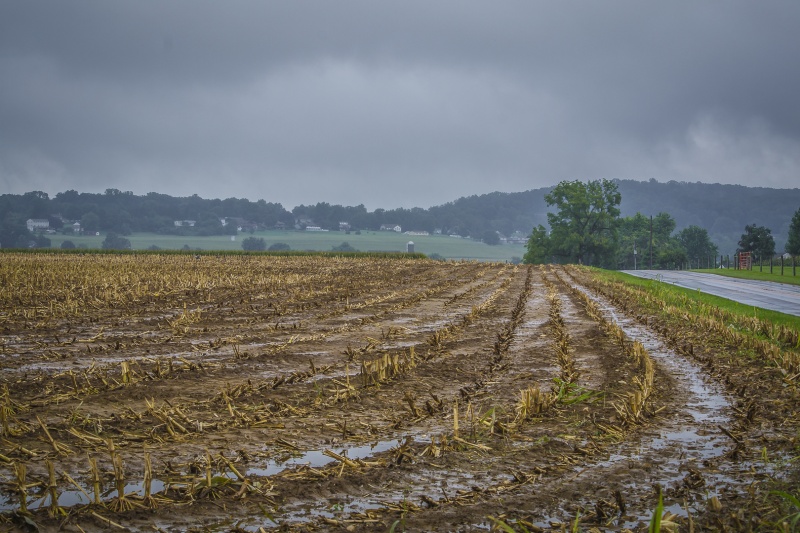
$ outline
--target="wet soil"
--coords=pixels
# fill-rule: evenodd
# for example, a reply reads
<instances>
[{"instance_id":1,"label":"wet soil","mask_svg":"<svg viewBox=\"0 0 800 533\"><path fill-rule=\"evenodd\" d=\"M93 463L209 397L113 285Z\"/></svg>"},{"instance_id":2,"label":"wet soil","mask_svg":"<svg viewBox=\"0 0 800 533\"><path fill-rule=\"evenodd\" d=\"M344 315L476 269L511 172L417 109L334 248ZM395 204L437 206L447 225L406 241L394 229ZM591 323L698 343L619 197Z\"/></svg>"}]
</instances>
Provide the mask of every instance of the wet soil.
<instances>
[{"instance_id":1,"label":"wet soil","mask_svg":"<svg viewBox=\"0 0 800 533\"><path fill-rule=\"evenodd\" d=\"M123 528L135 531L323 530L372 531L474 531L505 525L530 531L596 527L602 530L645 530L661 495L670 522L682 529L754 529L777 522L781 510L765 501L769 489L796 478L797 391L773 369L690 327L673 324L633 302L619 303L584 270L491 264L365 259L181 257L74 257L6 265L2 313L0 481L0 526L13 531L34 523L43 530L94 531ZM628 350L635 340L643 345L654 366L652 386L636 419L624 414L646 378ZM23 284L16 273L54 272ZM617 323L626 335L620 342L603 323ZM586 307L587 298L601 310L601 319Z\"/></svg>"}]
</instances>

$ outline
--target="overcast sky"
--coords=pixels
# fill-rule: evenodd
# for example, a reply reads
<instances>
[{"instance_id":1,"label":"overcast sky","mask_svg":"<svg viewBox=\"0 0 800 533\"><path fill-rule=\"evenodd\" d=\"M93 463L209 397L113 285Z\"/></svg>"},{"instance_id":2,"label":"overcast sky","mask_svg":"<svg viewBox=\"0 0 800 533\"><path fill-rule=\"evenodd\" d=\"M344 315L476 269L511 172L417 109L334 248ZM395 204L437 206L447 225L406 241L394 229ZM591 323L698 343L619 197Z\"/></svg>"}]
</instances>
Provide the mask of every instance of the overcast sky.
<instances>
[{"instance_id":1,"label":"overcast sky","mask_svg":"<svg viewBox=\"0 0 800 533\"><path fill-rule=\"evenodd\" d=\"M153 2L0 0L0 193L122 190L142 194L153 191L178 196L263 199L291 207L322 201L375 208L429 206L492 191L514 192L552 185L564 179L622 178L735 183L781 188L800 187L800 1L512 1L499 2L445 1L183 1Z\"/></svg>"}]
</instances>

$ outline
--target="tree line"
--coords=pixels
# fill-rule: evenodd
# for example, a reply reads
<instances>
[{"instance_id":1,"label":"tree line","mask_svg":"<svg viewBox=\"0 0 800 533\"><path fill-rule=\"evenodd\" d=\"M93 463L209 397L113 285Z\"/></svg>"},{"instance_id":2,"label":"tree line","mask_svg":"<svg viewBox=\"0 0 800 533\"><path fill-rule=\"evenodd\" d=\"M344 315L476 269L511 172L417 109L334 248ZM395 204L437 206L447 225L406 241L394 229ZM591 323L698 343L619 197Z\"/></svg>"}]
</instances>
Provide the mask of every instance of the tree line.
<instances>
[{"instance_id":1,"label":"tree line","mask_svg":"<svg viewBox=\"0 0 800 533\"><path fill-rule=\"evenodd\" d=\"M66 233L71 232L71 222L78 222L82 232L112 233L123 237L135 232L197 236L235 234L243 222L245 229L300 228L311 225L334 231L345 221L351 230L379 230L382 225L399 225L405 230L435 232L484 239L491 244L498 244L497 231L509 236L517 231L527 234L534 223L543 219L544 201L536 191L521 193L496 193L459 199L454 202L429 208L367 209L364 205L344 206L321 202L311 205L299 205L288 211L280 203L233 198L223 199L204 199L196 194L189 197L177 197L156 193L140 195L109 188L103 193L81 193L71 190L50 196L42 191L0 195L0 248L49 247L46 237L28 232L24 222L28 219L47 219L51 229ZM176 225L174 221L192 221L193 225ZM222 219L233 218L233 223L223 225Z\"/></svg>"},{"instance_id":2,"label":"tree line","mask_svg":"<svg viewBox=\"0 0 800 533\"><path fill-rule=\"evenodd\" d=\"M499 243L498 233L510 237L516 233L524 240L535 227L548 226L546 196L554 192L555 186L514 193L493 193L463 197L451 202L427 208L367 209L364 205L346 206L320 202L288 209L276 202L232 198L224 199L204 199L197 195L177 197L156 193L138 194L109 188L103 193L80 193L71 189L51 196L41 191L0 195L0 247L49 247L47 236L28 232L25 226L26 219L48 219L52 228L65 233L72 230L61 221L78 221L83 232L113 233L124 238L134 231L181 235L220 235L236 233L239 226L247 230L313 225L334 231L339 229L339 222L347 222L351 230L378 230L383 225L399 225L405 230L435 232L473 238L491 244ZM647 225L650 217L655 221L654 238L667 242L674 232L692 227L704 228L721 253L730 254L740 247L743 223L771 229L778 250L783 249L790 219L800 202L800 189L773 189L703 183L611 180L623 198L616 206L623 220L633 218L618 228L621 254L627 254L627 264L634 262L633 245L637 247L637 262L641 257L643 224ZM663 252L661 263L669 264L669 253L677 249L660 246ZM176 221L192 220L194 225L175 226ZM234 218L231 224L222 225L223 218ZM669 213L668 220L658 213ZM667 231L674 224L673 232Z\"/></svg>"},{"instance_id":3,"label":"tree line","mask_svg":"<svg viewBox=\"0 0 800 533\"><path fill-rule=\"evenodd\" d=\"M577 263L616 269L645 268L671 269L691 265L716 265L719 248L710 238L707 229L693 224L675 233L676 222L669 213L661 212L654 216L647 217L637 212L634 216L621 217L620 206L622 198L617 182L603 179L586 182L574 181L563 181L544 197L548 207L555 208L547 213L549 229L541 224L534 228L529 238L524 259L525 263ZM759 259L774 256L776 247L770 228L747 223L738 242L737 252L751 252ZM792 255L800 255L800 207L790 221L785 251Z\"/></svg>"}]
</instances>

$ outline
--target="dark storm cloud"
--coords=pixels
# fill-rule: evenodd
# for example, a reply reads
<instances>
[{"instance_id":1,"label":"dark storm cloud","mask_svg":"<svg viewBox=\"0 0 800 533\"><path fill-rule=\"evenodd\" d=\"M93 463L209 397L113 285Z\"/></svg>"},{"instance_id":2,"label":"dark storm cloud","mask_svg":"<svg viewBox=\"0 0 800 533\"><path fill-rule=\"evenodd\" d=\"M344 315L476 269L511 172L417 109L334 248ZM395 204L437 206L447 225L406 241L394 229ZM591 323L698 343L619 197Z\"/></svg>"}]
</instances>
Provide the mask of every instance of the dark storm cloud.
<instances>
[{"instance_id":1,"label":"dark storm cloud","mask_svg":"<svg viewBox=\"0 0 800 533\"><path fill-rule=\"evenodd\" d=\"M474 2L209 2L97 2L5 2L0 9L0 192L118 189L184 195L262 198L292 205L321 201L378 207L429 205L492 190L516 191L553 184L562 179L606 177L741 183L794 188L800 171L800 72L792 64L800 43L800 5L796 2L512 2L493 4Z\"/></svg>"}]
</instances>

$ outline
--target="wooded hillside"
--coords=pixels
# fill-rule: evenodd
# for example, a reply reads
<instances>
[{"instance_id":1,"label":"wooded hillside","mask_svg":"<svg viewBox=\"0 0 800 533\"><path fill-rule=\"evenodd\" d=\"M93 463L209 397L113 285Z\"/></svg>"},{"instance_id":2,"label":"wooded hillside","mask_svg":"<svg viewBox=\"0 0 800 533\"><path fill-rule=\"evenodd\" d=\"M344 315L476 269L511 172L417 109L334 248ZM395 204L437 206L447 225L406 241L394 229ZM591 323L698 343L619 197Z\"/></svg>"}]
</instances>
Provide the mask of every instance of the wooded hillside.
<instances>
[{"instance_id":1,"label":"wooded hillside","mask_svg":"<svg viewBox=\"0 0 800 533\"><path fill-rule=\"evenodd\" d=\"M545 195L553 189L549 187L513 193L496 192L460 198L452 202L429 208L366 209L364 205L352 206L332 205L324 202L294 207L291 211L269 200L227 199L204 199L197 195L183 198L154 193L139 196L113 189L98 194L67 191L53 197L38 191L18 195L0 194L0 245L13 248L19 239L18 234L11 234L8 228L22 224L28 219L48 219L57 230L62 221L79 221L84 230L121 233L144 232L190 234L226 234L233 229L223 226L219 219L235 219L234 224L267 228L281 225L288 228L312 225L336 231L340 229L340 222L347 222L352 230L362 229L377 230L383 225L400 225L404 231L437 231L480 239L488 232L496 231L506 236L515 234L527 236L537 224L547 225ZM646 216L669 213L677 223L677 231L694 224L706 229L723 254L732 254L746 224L754 224L771 228L778 252L784 249L791 217L800 206L800 189L777 189L701 183L616 180L622 199L621 216L629 216L639 212ZM194 227L175 226L175 221L191 220L197 223Z\"/></svg>"}]
</instances>

